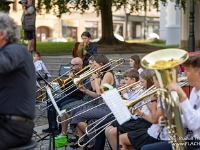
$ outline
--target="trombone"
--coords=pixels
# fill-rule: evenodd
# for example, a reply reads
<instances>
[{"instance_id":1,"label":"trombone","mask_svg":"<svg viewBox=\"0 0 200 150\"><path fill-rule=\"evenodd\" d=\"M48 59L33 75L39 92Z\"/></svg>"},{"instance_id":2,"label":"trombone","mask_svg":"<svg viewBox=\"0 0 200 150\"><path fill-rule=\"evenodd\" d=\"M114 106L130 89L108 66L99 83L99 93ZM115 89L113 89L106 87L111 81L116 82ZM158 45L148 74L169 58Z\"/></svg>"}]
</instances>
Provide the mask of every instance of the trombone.
<instances>
[{"instance_id":1,"label":"trombone","mask_svg":"<svg viewBox=\"0 0 200 150\"><path fill-rule=\"evenodd\" d=\"M102 103L100 104L95 106L87 110L85 110L85 111L74 116L62 121L59 121L59 116L60 118L59 114L57 117L57 121L58 123L62 123L67 121L80 115L93 109L100 106L105 104L106 103ZM100 96L87 102L74 108L72 108L72 109L67 111L62 114L63 115L67 113L71 112L71 111L83 106L91 102L93 102L93 101L98 99L102 97ZM121 88L117 91L119 92L122 91L128 87L132 87L131 86L135 85L140 85L140 81L139 81L137 82L136 82L132 84L127 86L127 87ZM141 87L137 87L137 86L136 87L141 90ZM128 101L126 100L125 100L123 101Z\"/></svg>"},{"instance_id":2,"label":"trombone","mask_svg":"<svg viewBox=\"0 0 200 150\"><path fill-rule=\"evenodd\" d=\"M59 79L65 75L70 73L72 71L70 70L66 72L60 76L59 76L55 79L50 82L50 84L54 82ZM45 86L41 87L35 91L37 92L35 93L39 92L45 88ZM42 94L35 98L38 99L41 97L45 95L45 93Z\"/></svg>"},{"instance_id":3,"label":"trombone","mask_svg":"<svg viewBox=\"0 0 200 150\"><path fill-rule=\"evenodd\" d=\"M75 86L79 87L77 86L84 81L84 80L90 76L95 73L97 73L104 70L112 65L116 65L111 68L106 71L108 71L112 70L117 67L124 63L125 61L125 60L121 58L117 60L110 60L110 62L100 67L101 68L94 69L87 71L84 73L78 76L79 75L74 76L72 79L72 80L75 85ZM59 101L73 92L77 90L78 90L78 88L76 89L74 90L61 98L57 100L57 102ZM47 108L51 107L52 105L51 103L49 106L43 109L44 111ZM83 86L89 83L90 81L91 83L91 80L89 81L84 84L83 85ZM64 91L58 95L64 94L62 93L66 92L66 88L65 91ZM68 87L67 90L70 88L71 88L73 87ZM49 99L46 101L50 101L50 99ZM101 73L98 74L101 75ZM92 80L94 80L93 78ZM72 86L74 86L73 84ZM40 105L39 106L40 108Z\"/></svg>"}]
</instances>

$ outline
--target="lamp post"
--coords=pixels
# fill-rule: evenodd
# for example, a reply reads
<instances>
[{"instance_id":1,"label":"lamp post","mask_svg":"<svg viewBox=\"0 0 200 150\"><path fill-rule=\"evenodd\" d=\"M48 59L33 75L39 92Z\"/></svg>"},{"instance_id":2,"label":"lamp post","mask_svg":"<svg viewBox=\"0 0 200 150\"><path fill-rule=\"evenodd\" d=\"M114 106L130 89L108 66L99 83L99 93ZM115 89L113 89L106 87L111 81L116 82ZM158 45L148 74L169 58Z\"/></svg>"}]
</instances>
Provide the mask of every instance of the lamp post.
<instances>
[{"instance_id":1,"label":"lamp post","mask_svg":"<svg viewBox=\"0 0 200 150\"><path fill-rule=\"evenodd\" d=\"M195 50L195 40L194 25L194 17L195 19L194 15L195 11L194 4L194 0L190 0L190 18L189 16L190 22L189 20L190 24L189 32L188 45L188 51L190 52L194 52Z\"/></svg>"}]
</instances>

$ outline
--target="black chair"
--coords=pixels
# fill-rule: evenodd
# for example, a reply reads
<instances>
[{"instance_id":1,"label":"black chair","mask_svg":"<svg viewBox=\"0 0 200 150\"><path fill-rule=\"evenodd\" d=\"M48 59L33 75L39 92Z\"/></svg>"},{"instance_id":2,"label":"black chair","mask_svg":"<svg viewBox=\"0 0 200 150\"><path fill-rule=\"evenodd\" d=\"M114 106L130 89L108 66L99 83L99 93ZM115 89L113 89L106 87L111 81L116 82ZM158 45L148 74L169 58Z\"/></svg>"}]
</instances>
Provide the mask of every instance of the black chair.
<instances>
[{"instance_id":1,"label":"black chair","mask_svg":"<svg viewBox=\"0 0 200 150\"><path fill-rule=\"evenodd\" d=\"M33 140L30 140L28 143L22 146L14 148L8 149L11 150L29 150L35 148L37 146L37 142Z\"/></svg>"}]
</instances>

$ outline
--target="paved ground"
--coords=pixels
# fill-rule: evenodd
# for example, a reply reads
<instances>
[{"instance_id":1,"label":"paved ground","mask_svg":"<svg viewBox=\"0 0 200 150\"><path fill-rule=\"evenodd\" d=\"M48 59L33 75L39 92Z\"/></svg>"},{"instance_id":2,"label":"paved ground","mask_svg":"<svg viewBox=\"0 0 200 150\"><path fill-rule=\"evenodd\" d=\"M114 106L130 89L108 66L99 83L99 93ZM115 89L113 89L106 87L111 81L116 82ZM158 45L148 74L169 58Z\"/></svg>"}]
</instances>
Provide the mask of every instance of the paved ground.
<instances>
[{"instance_id":1,"label":"paved ground","mask_svg":"<svg viewBox=\"0 0 200 150\"><path fill-rule=\"evenodd\" d=\"M36 113L35 122L35 126L34 130L37 132L37 136L36 134L33 135L33 139L36 141L37 141L41 138L45 136L47 134L43 133L42 134L42 129L44 129L48 128L47 115L46 111L41 112L41 111L38 110L38 108L39 104L36 104ZM38 142L37 147L32 150L48 150L50 149L49 146L49 136L43 140L39 142ZM54 149L59 150L75 150L71 148L70 147L68 143L66 147L56 148ZM45 107L45 105L41 105L41 107L39 108L44 109ZM106 145L104 149L105 150L109 150L109 149ZM82 148L78 148L77 150L82 150ZM71 134L67 134L69 135L70 138L71 136ZM51 147L52 150L53 150L53 147ZM69 129L69 133L71 132Z\"/></svg>"}]
</instances>

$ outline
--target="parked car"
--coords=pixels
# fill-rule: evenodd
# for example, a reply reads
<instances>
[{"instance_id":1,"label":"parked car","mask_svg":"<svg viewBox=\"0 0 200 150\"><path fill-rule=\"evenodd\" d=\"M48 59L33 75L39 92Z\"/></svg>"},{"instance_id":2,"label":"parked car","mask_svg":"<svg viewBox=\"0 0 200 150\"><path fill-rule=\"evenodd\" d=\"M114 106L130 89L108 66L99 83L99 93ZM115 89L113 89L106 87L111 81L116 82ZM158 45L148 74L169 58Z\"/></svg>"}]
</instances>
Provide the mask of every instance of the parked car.
<instances>
[{"instance_id":1,"label":"parked car","mask_svg":"<svg viewBox=\"0 0 200 150\"><path fill-rule=\"evenodd\" d=\"M155 33L151 33L147 35L147 39L151 40L154 39L159 39L159 35Z\"/></svg>"},{"instance_id":2,"label":"parked car","mask_svg":"<svg viewBox=\"0 0 200 150\"><path fill-rule=\"evenodd\" d=\"M115 38L116 38L120 41L124 41L124 39L121 35L114 33ZM100 38L96 38L91 41L93 42L97 42L101 39Z\"/></svg>"},{"instance_id":3,"label":"parked car","mask_svg":"<svg viewBox=\"0 0 200 150\"><path fill-rule=\"evenodd\" d=\"M47 42L68 42L67 39L66 39L62 37L57 37L59 38L48 38L44 41Z\"/></svg>"}]
</instances>

